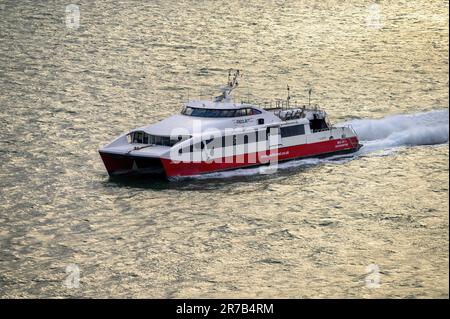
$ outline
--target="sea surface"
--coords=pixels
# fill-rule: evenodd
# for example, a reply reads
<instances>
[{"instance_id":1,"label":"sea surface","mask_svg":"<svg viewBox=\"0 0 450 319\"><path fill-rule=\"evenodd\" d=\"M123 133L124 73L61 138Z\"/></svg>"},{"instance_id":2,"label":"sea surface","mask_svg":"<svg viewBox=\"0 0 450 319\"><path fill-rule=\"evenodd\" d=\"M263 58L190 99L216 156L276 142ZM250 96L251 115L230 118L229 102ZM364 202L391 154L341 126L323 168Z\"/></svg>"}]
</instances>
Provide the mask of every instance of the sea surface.
<instances>
[{"instance_id":1,"label":"sea surface","mask_svg":"<svg viewBox=\"0 0 450 319\"><path fill-rule=\"evenodd\" d=\"M0 1L0 298L162 298L219 297L278 298L449 298L449 119L449 30L448 1L330 1L257 0L202 1L76 1L60 1ZM259 174L259 170L242 170L173 181L144 178L110 180L96 151L119 134L177 113L189 98L212 97L226 80L229 68L239 68L243 75L235 97L247 100L286 99L286 85L291 87L292 100L307 103L309 88L313 88L311 102L326 109L332 122L352 124L365 146L354 156L283 163L275 174Z\"/></svg>"}]
</instances>

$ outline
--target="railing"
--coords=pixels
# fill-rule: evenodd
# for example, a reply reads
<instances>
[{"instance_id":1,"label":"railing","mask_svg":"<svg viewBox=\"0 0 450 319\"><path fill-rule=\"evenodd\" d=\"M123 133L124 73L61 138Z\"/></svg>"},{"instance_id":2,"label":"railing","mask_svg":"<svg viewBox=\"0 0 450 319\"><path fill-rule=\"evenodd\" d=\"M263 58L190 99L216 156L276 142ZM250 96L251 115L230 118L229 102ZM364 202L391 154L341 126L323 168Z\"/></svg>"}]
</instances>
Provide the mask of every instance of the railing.
<instances>
[{"instance_id":1,"label":"railing","mask_svg":"<svg viewBox=\"0 0 450 319\"><path fill-rule=\"evenodd\" d=\"M332 131L332 130L337 128L334 127L330 127L328 128L316 129L312 129L310 130L314 133L326 131Z\"/></svg>"},{"instance_id":2,"label":"railing","mask_svg":"<svg viewBox=\"0 0 450 319\"><path fill-rule=\"evenodd\" d=\"M242 98L242 96L237 95L234 97L230 95L230 102L235 103L258 106L268 111L277 110L285 110L302 108L307 111L320 111L318 104L312 105L299 104L298 101L291 101L284 99L277 99L269 101L263 101L253 100ZM205 94L199 93L199 101L203 98L210 98L214 101L215 96L210 96L209 94Z\"/></svg>"},{"instance_id":3,"label":"railing","mask_svg":"<svg viewBox=\"0 0 450 319\"><path fill-rule=\"evenodd\" d=\"M352 131L355 136L357 136L357 134L355 130L351 124L346 124L348 125L344 125L343 127L347 127Z\"/></svg>"},{"instance_id":4,"label":"railing","mask_svg":"<svg viewBox=\"0 0 450 319\"><path fill-rule=\"evenodd\" d=\"M250 103L252 104L261 107L266 110L282 110L297 109L301 108L305 110L312 111L316 111L320 110L319 106L317 104L311 107L311 105L298 104L297 101L289 102L291 101L285 100L277 100L273 101L265 101L261 102L255 101Z\"/></svg>"},{"instance_id":5,"label":"railing","mask_svg":"<svg viewBox=\"0 0 450 319\"><path fill-rule=\"evenodd\" d=\"M349 129L350 129L354 136L357 136L357 134L352 125L348 124L347 125L339 126L340 127L331 126L331 127L327 129L316 130L313 132L319 132L329 130L330 130L332 134L333 130L338 131L342 131L342 134L344 134L346 128Z\"/></svg>"},{"instance_id":6,"label":"railing","mask_svg":"<svg viewBox=\"0 0 450 319\"><path fill-rule=\"evenodd\" d=\"M342 131L343 134L345 130L345 128L350 128L354 133L354 130L350 127L346 125L344 126L335 127L337 126L331 126L327 128L318 129L310 130L314 132L314 133L326 131L330 131L332 134L334 130L336 132Z\"/></svg>"}]
</instances>

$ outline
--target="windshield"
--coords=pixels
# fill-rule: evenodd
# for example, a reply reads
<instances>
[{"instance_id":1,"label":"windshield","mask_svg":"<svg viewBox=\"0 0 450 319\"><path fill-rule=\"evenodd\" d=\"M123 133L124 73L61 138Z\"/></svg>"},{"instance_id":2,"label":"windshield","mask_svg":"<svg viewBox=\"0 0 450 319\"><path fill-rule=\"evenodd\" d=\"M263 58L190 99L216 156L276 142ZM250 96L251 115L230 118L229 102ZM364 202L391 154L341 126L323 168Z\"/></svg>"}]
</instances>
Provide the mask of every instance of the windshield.
<instances>
[{"instance_id":1,"label":"windshield","mask_svg":"<svg viewBox=\"0 0 450 319\"><path fill-rule=\"evenodd\" d=\"M128 134L128 143L144 144L153 145L168 146L172 146L186 139L190 138L190 136L179 136L175 137L167 136L162 136L152 135L142 131L135 131Z\"/></svg>"},{"instance_id":2,"label":"windshield","mask_svg":"<svg viewBox=\"0 0 450 319\"><path fill-rule=\"evenodd\" d=\"M186 107L182 110L181 114L189 116L218 118L221 117L230 117L247 116L252 115L261 114L261 111L252 108L234 109L210 109L200 108Z\"/></svg>"}]
</instances>

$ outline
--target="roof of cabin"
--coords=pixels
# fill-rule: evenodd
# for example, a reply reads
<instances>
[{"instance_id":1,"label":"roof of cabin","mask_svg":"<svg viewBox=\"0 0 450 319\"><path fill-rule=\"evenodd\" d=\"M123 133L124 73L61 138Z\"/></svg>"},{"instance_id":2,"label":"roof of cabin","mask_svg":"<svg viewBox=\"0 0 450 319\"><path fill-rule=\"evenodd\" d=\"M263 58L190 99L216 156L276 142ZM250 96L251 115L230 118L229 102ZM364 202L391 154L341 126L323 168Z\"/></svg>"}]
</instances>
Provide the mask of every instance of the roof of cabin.
<instances>
[{"instance_id":1,"label":"roof of cabin","mask_svg":"<svg viewBox=\"0 0 450 319\"><path fill-rule=\"evenodd\" d=\"M207 100L194 100L186 103L185 102L185 106L197 108L216 109L237 109L250 107L255 108L259 108L259 107L255 105L242 103L224 102L218 102Z\"/></svg>"}]
</instances>

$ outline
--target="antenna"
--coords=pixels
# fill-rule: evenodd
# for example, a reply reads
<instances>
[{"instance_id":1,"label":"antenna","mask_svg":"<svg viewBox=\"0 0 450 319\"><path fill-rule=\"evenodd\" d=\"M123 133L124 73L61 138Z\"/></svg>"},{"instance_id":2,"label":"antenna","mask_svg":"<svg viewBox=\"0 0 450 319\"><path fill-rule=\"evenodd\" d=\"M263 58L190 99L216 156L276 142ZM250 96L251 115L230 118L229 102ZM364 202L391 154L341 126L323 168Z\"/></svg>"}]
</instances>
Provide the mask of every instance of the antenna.
<instances>
[{"instance_id":1,"label":"antenna","mask_svg":"<svg viewBox=\"0 0 450 319\"><path fill-rule=\"evenodd\" d=\"M311 104L311 99L312 89L311 87L308 91L309 95L309 102L308 103L310 108Z\"/></svg>"},{"instance_id":2,"label":"antenna","mask_svg":"<svg viewBox=\"0 0 450 319\"><path fill-rule=\"evenodd\" d=\"M290 88L288 84L287 86L287 105L289 108L289 103L291 98L290 93Z\"/></svg>"}]
</instances>

